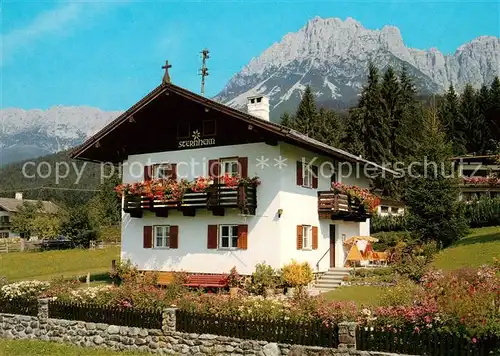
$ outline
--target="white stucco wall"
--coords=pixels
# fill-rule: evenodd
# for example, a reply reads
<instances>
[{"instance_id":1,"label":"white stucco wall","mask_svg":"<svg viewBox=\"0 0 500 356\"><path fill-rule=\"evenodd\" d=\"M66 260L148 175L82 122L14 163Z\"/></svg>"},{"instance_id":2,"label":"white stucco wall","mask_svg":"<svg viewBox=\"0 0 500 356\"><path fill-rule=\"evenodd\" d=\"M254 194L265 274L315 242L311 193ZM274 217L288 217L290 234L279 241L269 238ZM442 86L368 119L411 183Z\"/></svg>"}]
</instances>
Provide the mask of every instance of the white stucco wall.
<instances>
[{"instance_id":1,"label":"white stucco wall","mask_svg":"<svg viewBox=\"0 0 500 356\"><path fill-rule=\"evenodd\" d=\"M330 245L330 224L336 225L335 232L335 267L343 267L344 255L344 250L341 238L344 233L347 237L358 235L363 232L369 235L369 223L346 222L339 220L334 221L326 219L319 219L317 195L319 191L330 190L330 184L331 167L338 168L338 163L326 164L332 161L326 157L286 144L280 144L280 155L287 158L287 165L281 172L281 184L280 201L284 212L280 220L282 245L281 254L282 264L288 263L292 259L302 262L308 261L315 271L327 271L330 267L330 257L328 253L324 256ZM318 188L314 189L301 187L296 184L296 162L301 161L303 157L308 162L319 167ZM296 250L296 225L307 225L318 226L318 250ZM355 184L362 187L369 187L368 179L359 179L338 174L338 180L346 184ZM319 269L316 268L319 261Z\"/></svg>"},{"instance_id":2,"label":"white stucco wall","mask_svg":"<svg viewBox=\"0 0 500 356\"><path fill-rule=\"evenodd\" d=\"M198 208L195 217L184 217L180 211L170 210L168 218L160 218L149 212L145 212L143 218L130 218L129 214L123 214L122 243L122 259L129 259L141 269L148 270L181 271L211 273L227 273L234 265L241 274L252 274L257 263L264 262L278 269L293 259L309 262L315 271L317 263L330 246L329 224L336 224L336 267L342 267L345 255L341 236L369 235L369 223L359 223L319 219L317 208L317 191L330 189L329 167L319 172L318 189L304 188L296 185L296 161L304 157L312 159L318 155L281 142L277 147L259 143L241 145L204 148L130 156L125 164L123 175L124 182L129 183L142 180L143 166L165 162L177 163L179 178L183 177L191 180L200 175L207 175L208 161L212 159L237 156L248 157L248 176L260 176L261 183L257 191L257 208L256 215L245 218L238 215L238 211L227 209L224 217L213 216L211 212ZM231 251L207 249L207 226L213 224L248 224L248 249ZM143 249L143 227L147 225L179 225L178 249ZM318 227L318 250L296 250L296 226L304 224ZM340 177L341 182L368 187L368 180L349 177ZM326 271L330 266L330 258L328 254L320 262L319 271ZM269 158L268 166L263 169L257 166L258 160L261 156ZM273 158L286 158L286 166L279 170ZM320 156L313 164L319 166L328 159ZM277 215L278 209L284 209L280 219Z\"/></svg>"},{"instance_id":3,"label":"white stucco wall","mask_svg":"<svg viewBox=\"0 0 500 356\"><path fill-rule=\"evenodd\" d=\"M279 147L258 143L234 146L216 147L130 156L127 163L137 162L144 164L171 162L177 163L179 178L187 173L187 179L192 179L200 175L207 175L208 160L233 156L248 157L248 176L259 176L262 183L258 186L256 215L247 218L245 223L244 217L238 216L238 211L227 209L223 217L213 216L211 212L198 208L195 217L184 217L180 211L170 210L168 218L160 218L149 212L145 213L143 218L130 218L129 214L123 214L122 245L122 259L130 258L140 269L151 270L183 270L189 272L220 273L228 272L234 266L242 274L251 274L256 264L263 261L277 268L280 266L280 242L279 222L276 215L280 205L278 193L280 189L280 181L275 176L276 172L273 168L273 157L279 157ZM248 224L248 249L235 251L207 249L207 225L212 224L233 224ZM179 249L143 249L143 225L179 225ZM138 164L134 173L124 169L124 182L130 183L142 179L132 177L131 173L140 176ZM262 170L256 166L257 158L262 156L271 158L271 165ZM193 165L195 168L191 173L186 165L182 166L179 162L193 162L198 162Z\"/></svg>"}]
</instances>

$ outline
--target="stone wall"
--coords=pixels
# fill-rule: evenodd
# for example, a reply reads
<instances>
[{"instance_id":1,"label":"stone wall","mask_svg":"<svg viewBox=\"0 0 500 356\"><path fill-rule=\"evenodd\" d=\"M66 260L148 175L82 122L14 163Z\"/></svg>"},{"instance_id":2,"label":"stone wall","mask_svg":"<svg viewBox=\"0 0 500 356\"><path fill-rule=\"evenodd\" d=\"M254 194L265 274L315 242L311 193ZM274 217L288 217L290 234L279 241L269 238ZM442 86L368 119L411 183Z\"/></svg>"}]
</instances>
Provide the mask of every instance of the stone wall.
<instances>
[{"instance_id":1,"label":"stone wall","mask_svg":"<svg viewBox=\"0 0 500 356\"><path fill-rule=\"evenodd\" d=\"M355 350L354 324L350 323L339 325L339 338L340 344L338 349L331 349L272 343L264 341L246 340L207 334L188 334L175 331L175 309L164 310L162 329L149 329L55 319L48 318L48 300L40 300L38 317L7 314L0 314L0 337L11 339L34 339L66 343L86 347L107 348L117 350L126 350L165 354L198 355L244 355L279 356L283 355L298 356L334 355L339 356L370 355L391 355L386 353L359 351Z\"/></svg>"}]
</instances>

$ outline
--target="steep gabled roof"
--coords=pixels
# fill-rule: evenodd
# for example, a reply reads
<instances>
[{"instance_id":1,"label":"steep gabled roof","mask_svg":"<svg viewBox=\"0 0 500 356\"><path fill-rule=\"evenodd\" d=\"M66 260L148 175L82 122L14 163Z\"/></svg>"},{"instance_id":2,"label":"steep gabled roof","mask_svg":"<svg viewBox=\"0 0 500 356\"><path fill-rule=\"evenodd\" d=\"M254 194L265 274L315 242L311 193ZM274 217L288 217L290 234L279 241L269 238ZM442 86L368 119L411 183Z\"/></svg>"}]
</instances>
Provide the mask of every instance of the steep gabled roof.
<instances>
[{"instance_id":1,"label":"steep gabled roof","mask_svg":"<svg viewBox=\"0 0 500 356\"><path fill-rule=\"evenodd\" d=\"M325 144L284 126L267 121L204 97L170 83L165 83L157 87L129 109L71 152L70 157L76 159L93 160L85 156L85 152L96 144L101 139L107 136L154 100L164 93L173 93L185 98L193 102L203 105L207 108L218 111L234 118L255 126L274 135L279 139L314 151L319 152L331 157L365 165L369 165L375 168L387 171L392 174L397 174L397 172L374 163L348 152Z\"/></svg>"},{"instance_id":2,"label":"steep gabled roof","mask_svg":"<svg viewBox=\"0 0 500 356\"><path fill-rule=\"evenodd\" d=\"M20 199L10 198L6 198L0 197L0 207L6 211L11 212L18 212L18 208L25 202L33 204L37 204L37 200ZM55 204L49 201L41 201L44 213L54 214L58 211L59 207Z\"/></svg>"}]
</instances>

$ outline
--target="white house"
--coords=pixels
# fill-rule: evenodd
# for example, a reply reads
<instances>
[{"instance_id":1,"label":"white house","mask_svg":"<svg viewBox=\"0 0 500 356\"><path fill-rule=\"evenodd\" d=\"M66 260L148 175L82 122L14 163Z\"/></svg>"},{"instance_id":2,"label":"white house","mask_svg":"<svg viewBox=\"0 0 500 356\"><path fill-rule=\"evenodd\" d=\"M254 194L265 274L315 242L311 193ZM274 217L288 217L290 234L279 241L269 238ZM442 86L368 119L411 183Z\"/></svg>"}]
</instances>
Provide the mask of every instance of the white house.
<instances>
[{"instance_id":1,"label":"white house","mask_svg":"<svg viewBox=\"0 0 500 356\"><path fill-rule=\"evenodd\" d=\"M369 235L369 212L348 204L346 197L331 191L331 183L337 181L368 189L369 181L364 170L371 167L371 173L381 172L383 168L345 151L328 146L292 130L269 121L269 105L267 97L257 96L248 99L248 113L242 112L193 93L170 83L165 82L71 153L73 158L122 165L123 183L154 182L156 178L167 177L179 181L183 178L191 181L200 176L211 177L215 183L207 191L186 193L175 203L127 194L123 200L122 240L121 257L129 260L143 270L176 271L217 274L228 273L234 265L240 274L252 274L257 263L264 262L278 269L293 259L309 262L316 271L326 271L330 268L343 267L345 255L343 240L353 235ZM260 184L231 189L222 184L224 174L259 178Z\"/></svg>"},{"instance_id":2,"label":"white house","mask_svg":"<svg viewBox=\"0 0 500 356\"><path fill-rule=\"evenodd\" d=\"M406 207L405 206L401 201L385 198L380 200L380 204L377 208L377 211L378 215L386 217L387 216L401 216L405 214Z\"/></svg>"},{"instance_id":3,"label":"white house","mask_svg":"<svg viewBox=\"0 0 500 356\"><path fill-rule=\"evenodd\" d=\"M482 198L500 198L500 180L498 177L500 173L500 165L498 161L499 157L496 155L468 155L466 156L460 156L452 158L453 163L457 169L457 175L463 179L460 185L460 200L467 201L473 201Z\"/></svg>"},{"instance_id":4,"label":"white house","mask_svg":"<svg viewBox=\"0 0 500 356\"><path fill-rule=\"evenodd\" d=\"M0 197L0 238L18 237L22 237L18 233L11 231L11 218L17 213L20 206L25 202L33 204L38 202L35 200L31 200L23 199L22 193L16 193L14 198L8 198ZM57 212L58 206L50 201L41 201L43 212L49 213L53 213Z\"/></svg>"}]
</instances>

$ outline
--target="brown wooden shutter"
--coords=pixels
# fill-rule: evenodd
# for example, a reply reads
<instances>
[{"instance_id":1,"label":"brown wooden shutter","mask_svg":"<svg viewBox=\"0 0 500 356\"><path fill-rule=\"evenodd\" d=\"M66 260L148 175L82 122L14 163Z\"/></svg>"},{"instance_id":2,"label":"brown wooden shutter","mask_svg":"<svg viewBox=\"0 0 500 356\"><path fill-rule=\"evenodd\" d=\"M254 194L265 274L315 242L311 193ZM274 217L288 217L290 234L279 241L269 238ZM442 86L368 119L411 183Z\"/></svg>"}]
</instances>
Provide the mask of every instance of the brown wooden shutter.
<instances>
[{"instance_id":1,"label":"brown wooden shutter","mask_svg":"<svg viewBox=\"0 0 500 356\"><path fill-rule=\"evenodd\" d=\"M248 158L246 157L239 157L238 160L240 172L239 171L241 179L242 178L247 178L248 176Z\"/></svg>"},{"instance_id":2,"label":"brown wooden shutter","mask_svg":"<svg viewBox=\"0 0 500 356\"><path fill-rule=\"evenodd\" d=\"M210 249L217 249L218 243L218 226L216 225L208 225L207 245L207 248Z\"/></svg>"},{"instance_id":3,"label":"brown wooden shutter","mask_svg":"<svg viewBox=\"0 0 500 356\"><path fill-rule=\"evenodd\" d=\"M149 166L145 165L144 168L144 181L149 181L151 180L152 172L152 166Z\"/></svg>"},{"instance_id":4,"label":"brown wooden shutter","mask_svg":"<svg viewBox=\"0 0 500 356\"><path fill-rule=\"evenodd\" d=\"M296 172L296 183L298 186L302 186L303 184L303 164L301 161L297 161Z\"/></svg>"},{"instance_id":5,"label":"brown wooden shutter","mask_svg":"<svg viewBox=\"0 0 500 356\"><path fill-rule=\"evenodd\" d=\"M312 172L312 188L318 188L318 166L311 166Z\"/></svg>"},{"instance_id":6,"label":"brown wooden shutter","mask_svg":"<svg viewBox=\"0 0 500 356\"><path fill-rule=\"evenodd\" d=\"M303 247L303 226L301 225L297 225L297 250L301 250Z\"/></svg>"},{"instance_id":7,"label":"brown wooden shutter","mask_svg":"<svg viewBox=\"0 0 500 356\"><path fill-rule=\"evenodd\" d=\"M317 226L313 226L312 229L312 249L316 250L317 248L318 250L318 228Z\"/></svg>"},{"instance_id":8,"label":"brown wooden shutter","mask_svg":"<svg viewBox=\"0 0 500 356\"><path fill-rule=\"evenodd\" d=\"M238 248L246 250L248 246L248 225L238 225L238 239L237 246Z\"/></svg>"},{"instance_id":9,"label":"brown wooden shutter","mask_svg":"<svg viewBox=\"0 0 500 356\"><path fill-rule=\"evenodd\" d=\"M153 242L153 227L151 226L144 226L143 231L143 248L152 248Z\"/></svg>"},{"instance_id":10,"label":"brown wooden shutter","mask_svg":"<svg viewBox=\"0 0 500 356\"><path fill-rule=\"evenodd\" d=\"M169 248L176 249L178 248L178 237L179 227L175 225L171 225L170 227L169 234Z\"/></svg>"},{"instance_id":11,"label":"brown wooden shutter","mask_svg":"<svg viewBox=\"0 0 500 356\"><path fill-rule=\"evenodd\" d=\"M170 166L170 179L175 180L177 180L177 167L176 163L171 163Z\"/></svg>"},{"instance_id":12,"label":"brown wooden shutter","mask_svg":"<svg viewBox=\"0 0 500 356\"><path fill-rule=\"evenodd\" d=\"M218 183L218 178L220 175L220 163L218 159L214 160L209 160L208 165L208 174L214 181L214 183Z\"/></svg>"}]
</instances>

